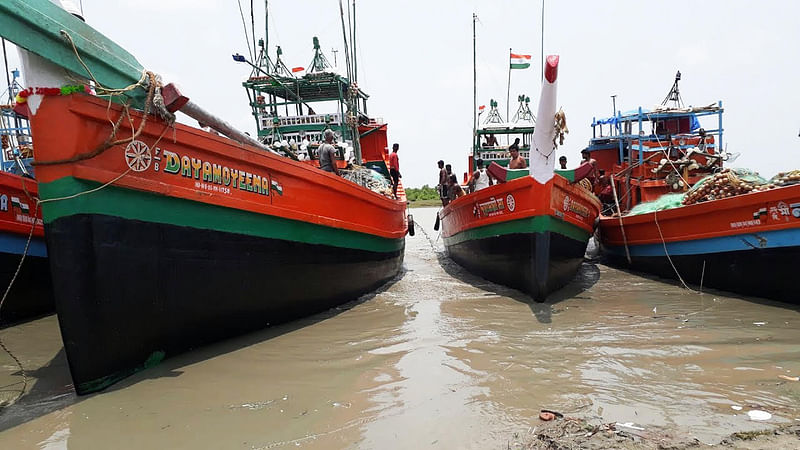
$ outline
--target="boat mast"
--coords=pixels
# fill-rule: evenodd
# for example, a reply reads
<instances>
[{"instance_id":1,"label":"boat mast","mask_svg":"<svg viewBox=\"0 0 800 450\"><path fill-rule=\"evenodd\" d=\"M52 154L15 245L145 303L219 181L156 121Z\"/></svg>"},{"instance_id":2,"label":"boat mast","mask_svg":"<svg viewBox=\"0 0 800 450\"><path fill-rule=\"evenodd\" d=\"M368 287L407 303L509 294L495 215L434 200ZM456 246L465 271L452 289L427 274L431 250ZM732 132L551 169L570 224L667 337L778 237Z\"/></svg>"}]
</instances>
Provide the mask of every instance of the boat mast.
<instances>
[{"instance_id":1,"label":"boat mast","mask_svg":"<svg viewBox=\"0 0 800 450\"><path fill-rule=\"evenodd\" d=\"M347 96L345 100L347 107L347 124L351 129L351 133L354 156L358 164L363 164L360 145L358 123L358 91L353 79L352 61L347 38L348 34L345 24L344 12L342 0L339 0L341 22L343 34L348 85Z\"/></svg>"},{"instance_id":2,"label":"boat mast","mask_svg":"<svg viewBox=\"0 0 800 450\"><path fill-rule=\"evenodd\" d=\"M473 147L473 153L475 152L477 137L477 87L476 64L476 25L477 15L473 12L473 137L472 141Z\"/></svg>"},{"instance_id":3,"label":"boat mast","mask_svg":"<svg viewBox=\"0 0 800 450\"><path fill-rule=\"evenodd\" d=\"M357 70L357 60L356 37L356 2L357 1L353 0L352 5L352 30L351 43L352 47L353 69L353 81L357 83L357 77L358 79Z\"/></svg>"},{"instance_id":4,"label":"boat mast","mask_svg":"<svg viewBox=\"0 0 800 450\"><path fill-rule=\"evenodd\" d=\"M11 81L9 75L7 55L6 48L6 42L4 38L0 39L2 43L3 56L4 60L5 76L7 81L8 91L8 103L13 104L14 97L12 95L13 90L12 89Z\"/></svg>"}]
</instances>

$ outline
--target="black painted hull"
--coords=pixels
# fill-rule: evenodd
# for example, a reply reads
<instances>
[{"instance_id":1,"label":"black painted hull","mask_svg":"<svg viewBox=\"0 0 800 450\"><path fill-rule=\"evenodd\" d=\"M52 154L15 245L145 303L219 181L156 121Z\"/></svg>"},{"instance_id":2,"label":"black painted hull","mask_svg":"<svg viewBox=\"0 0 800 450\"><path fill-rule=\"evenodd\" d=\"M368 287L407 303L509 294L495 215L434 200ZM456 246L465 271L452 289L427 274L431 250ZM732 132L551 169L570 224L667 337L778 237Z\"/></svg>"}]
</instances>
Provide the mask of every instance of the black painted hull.
<instances>
[{"instance_id":1,"label":"black painted hull","mask_svg":"<svg viewBox=\"0 0 800 450\"><path fill-rule=\"evenodd\" d=\"M703 286L723 290L742 295L762 297L789 303L800 304L800 295L794 281L797 276L797 263L800 258L800 247L782 247L704 254L671 256L672 261L681 277L688 283ZM606 258L610 264L652 274L669 279L677 279L676 273L665 256L641 257L632 257L632 264L628 265L626 257L606 252Z\"/></svg>"},{"instance_id":2,"label":"black painted hull","mask_svg":"<svg viewBox=\"0 0 800 450\"><path fill-rule=\"evenodd\" d=\"M321 311L354 299L380 286L399 272L403 257L403 250L384 253L308 244L229 233L138 221L103 215L77 215L59 218L45 227L56 295L56 306L70 368L76 391L81 394L99 390L161 359L218 340Z\"/></svg>"},{"instance_id":3,"label":"black painted hull","mask_svg":"<svg viewBox=\"0 0 800 450\"><path fill-rule=\"evenodd\" d=\"M447 247L450 258L471 272L491 281L521 290L538 302L544 301L548 295L564 286L574 278L583 259L587 244L556 233L548 232L506 234L487 238L467 240Z\"/></svg>"},{"instance_id":4,"label":"black painted hull","mask_svg":"<svg viewBox=\"0 0 800 450\"><path fill-rule=\"evenodd\" d=\"M52 313L54 308L53 292L48 259L27 254L19 273L0 310L0 326L3 326ZM21 260L21 255L12 253L0 253L0 297L12 280Z\"/></svg>"}]
</instances>

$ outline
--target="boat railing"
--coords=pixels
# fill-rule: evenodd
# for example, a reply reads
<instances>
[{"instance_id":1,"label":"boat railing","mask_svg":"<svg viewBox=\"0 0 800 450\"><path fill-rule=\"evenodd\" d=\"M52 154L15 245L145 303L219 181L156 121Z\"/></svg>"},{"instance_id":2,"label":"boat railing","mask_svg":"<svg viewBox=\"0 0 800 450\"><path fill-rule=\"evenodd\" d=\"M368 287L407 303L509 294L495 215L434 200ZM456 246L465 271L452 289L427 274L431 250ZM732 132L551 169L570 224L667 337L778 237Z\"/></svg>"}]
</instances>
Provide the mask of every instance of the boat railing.
<instances>
[{"instance_id":1,"label":"boat railing","mask_svg":"<svg viewBox=\"0 0 800 450\"><path fill-rule=\"evenodd\" d=\"M702 107L675 109L657 109L653 111L648 111L640 107L636 111L623 113L619 112L614 116L607 118L592 118L592 141L611 139L618 143L619 161L625 161L625 149L629 148L638 153L639 165L644 163L644 154L647 150L640 144L644 141L665 141L669 147L673 138L679 135L690 135L694 137L700 136L700 127L697 118L707 116L717 116L718 124L717 128L701 129L706 136L716 136L715 142L706 144L708 149L724 149L722 116L724 111L721 100L715 104ZM656 125L662 125L671 120L690 121L689 132L669 133L665 126L660 129ZM644 131L644 122L651 122L653 129L649 134ZM603 135L603 125L609 125L608 134ZM678 128L681 129L687 125L684 121ZM635 139L639 144L632 144Z\"/></svg>"},{"instance_id":2,"label":"boat railing","mask_svg":"<svg viewBox=\"0 0 800 450\"><path fill-rule=\"evenodd\" d=\"M318 114L297 116L281 117L280 116L277 124L273 122L274 117L264 114L260 115L260 119L262 128L270 128L305 125L339 125L341 122L341 115L338 113L333 113L331 114Z\"/></svg>"}]
</instances>

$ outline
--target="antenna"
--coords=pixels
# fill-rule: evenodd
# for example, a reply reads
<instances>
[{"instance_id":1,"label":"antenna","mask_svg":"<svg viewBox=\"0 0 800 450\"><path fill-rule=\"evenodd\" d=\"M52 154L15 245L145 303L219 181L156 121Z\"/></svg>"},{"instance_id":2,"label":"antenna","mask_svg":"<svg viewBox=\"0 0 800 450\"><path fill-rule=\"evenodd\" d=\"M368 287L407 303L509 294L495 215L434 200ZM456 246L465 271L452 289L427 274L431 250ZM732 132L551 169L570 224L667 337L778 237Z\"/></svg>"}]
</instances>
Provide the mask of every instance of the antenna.
<instances>
[{"instance_id":1,"label":"antenna","mask_svg":"<svg viewBox=\"0 0 800 450\"><path fill-rule=\"evenodd\" d=\"M679 88L679 82L681 78L681 74L679 70L676 74L673 86L665 98L660 105L667 106L667 103L672 102L675 108L683 108L683 103L680 95Z\"/></svg>"},{"instance_id":2,"label":"antenna","mask_svg":"<svg viewBox=\"0 0 800 450\"><path fill-rule=\"evenodd\" d=\"M338 49L332 48L331 52L333 53L334 57L334 66L337 67L338 67L337 58Z\"/></svg>"}]
</instances>

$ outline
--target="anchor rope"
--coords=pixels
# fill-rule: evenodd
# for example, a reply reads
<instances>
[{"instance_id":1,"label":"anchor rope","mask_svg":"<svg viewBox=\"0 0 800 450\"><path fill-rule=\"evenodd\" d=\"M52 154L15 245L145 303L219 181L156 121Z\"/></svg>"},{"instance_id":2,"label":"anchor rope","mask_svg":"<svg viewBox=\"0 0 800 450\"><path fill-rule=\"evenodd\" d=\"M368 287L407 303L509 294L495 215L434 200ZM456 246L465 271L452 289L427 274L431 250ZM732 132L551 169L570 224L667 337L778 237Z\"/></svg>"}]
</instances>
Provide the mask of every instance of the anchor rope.
<instances>
[{"instance_id":1,"label":"anchor rope","mask_svg":"<svg viewBox=\"0 0 800 450\"><path fill-rule=\"evenodd\" d=\"M666 256L671 266L678 278L681 283L685 289L693 293L699 293L688 286L681 276L673 262L668 252L663 234L657 219L657 211L654 211L654 221L660 236L664 250Z\"/></svg>"},{"instance_id":2,"label":"anchor rope","mask_svg":"<svg viewBox=\"0 0 800 450\"><path fill-rule=\"evenodd\" d=\"M2 312L2 307L5 302L12 287L21 270L24 261L28 252L37 221L36 217L38 213L39 205L37 201L35 208L33 217L34 217L23 252L14 274L7 287L0 301L0 312ZM0 337L0 347L12 358L19 368L22 379L22 387L17 395L10 403L12 404L19 400L26 391L28 383L28 377L23 365L19 359L6 345L4 341Z\"/></svg>"},{"instance_id":3,"label":"anchor rope","mask_svg":"<svg viewBox=\"0 0 800 450\"><path fill-rule=\"evenodd\" d=\"M431 247L435 254L438 252L434 241L433 241L425 230L424 227L415 220L414 221L413 220L414 224L415 224L417 229L421 230ZM438 237L437 240L438 242Z\"/></svg>"}]
</instances>

